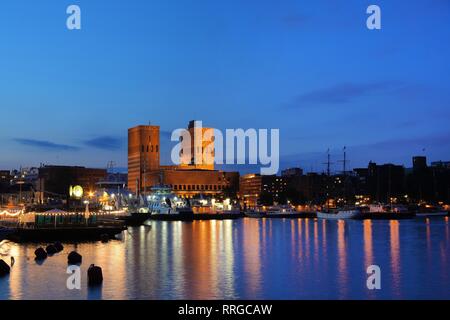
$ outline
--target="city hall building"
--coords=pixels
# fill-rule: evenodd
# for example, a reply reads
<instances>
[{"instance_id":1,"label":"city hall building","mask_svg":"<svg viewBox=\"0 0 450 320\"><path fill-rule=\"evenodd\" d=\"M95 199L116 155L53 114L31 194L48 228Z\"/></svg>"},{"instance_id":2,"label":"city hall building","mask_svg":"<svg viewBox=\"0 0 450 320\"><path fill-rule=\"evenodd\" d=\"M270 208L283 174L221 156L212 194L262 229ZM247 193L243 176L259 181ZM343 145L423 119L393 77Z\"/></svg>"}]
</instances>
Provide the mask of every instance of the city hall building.
<instances>
[{"instance_id":1,"label":"city hall building","mask_svg":"<svg viewBox=\"0 0 450 320\"><path fill-rule=\"evenodd\" d=\"M214 137L204 138L205 133L213 128L196 128L196 121L190 121L187 131L191 135L190 143L186 141L187 145L180 152L181 165L164 166L160 164L160 127L151 125L137 126L128 130L128 185L130 190L136 194L147 193L154 186L163 185L171 187L174 193L182 197L191 198L200 194L212 196L220 195L225 191L232 193L237 193L239 186L239 173L214 170ZM203 155L205 151L210 153L208 159L213 160L206 163L196 163L195 157ZM183 143L182 138L179 143Z\"/></svg>"}]
</instances>

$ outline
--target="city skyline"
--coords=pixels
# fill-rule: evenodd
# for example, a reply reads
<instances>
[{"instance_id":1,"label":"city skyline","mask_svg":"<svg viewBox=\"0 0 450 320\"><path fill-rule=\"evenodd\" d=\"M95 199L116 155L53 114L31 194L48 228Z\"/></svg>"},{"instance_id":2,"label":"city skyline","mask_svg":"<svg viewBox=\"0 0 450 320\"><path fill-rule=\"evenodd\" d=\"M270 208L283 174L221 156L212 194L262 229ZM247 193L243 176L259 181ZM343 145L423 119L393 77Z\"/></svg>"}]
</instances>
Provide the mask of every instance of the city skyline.
<instances>
[{"instance_id":1,"label":"city skyline","mask_svg":"<svg viewBox=\"0 0 450 320\"><path fill-rule=\"evenodd\" d=\"M5 113L0 119L0 142L5 150L0 158L0 168L4 169L38 165L42 163L104 167L111 160L124 169L127 161L126 128L150 122L161 126L162 163L169 164L169 152L175 143L168 141L172 129L184 128L187 121L197 118L209 126L219 128L280 128L281 168L299 166L308 171L323 171L327 148L331 148L335 160L340 160L342 147L347 146L351 167L365 167L370 160L380 163L392 162L410 167L412 156L424 154L432 161L449 159L450 135L446 126L448 115L450 70L447 58L450 54L450 45L443 40L450 36L449 2L436 0L411 2L406 9L401 4L379 1L383 9L383 29L369 32L365 26L367 4L350 1L337 5L320 1L306 4L290 1L275 5L275 1L214 3L202 1L190 5L174 1L166 3L111 3L104 1L76 1L82 11L82 30L70 31L65 28L67 0L57 5L47 0L33 6L24 6L25 1L5 4L0 16L0 35L2 44L0 104Z\"/></svg>"}]
</instances>

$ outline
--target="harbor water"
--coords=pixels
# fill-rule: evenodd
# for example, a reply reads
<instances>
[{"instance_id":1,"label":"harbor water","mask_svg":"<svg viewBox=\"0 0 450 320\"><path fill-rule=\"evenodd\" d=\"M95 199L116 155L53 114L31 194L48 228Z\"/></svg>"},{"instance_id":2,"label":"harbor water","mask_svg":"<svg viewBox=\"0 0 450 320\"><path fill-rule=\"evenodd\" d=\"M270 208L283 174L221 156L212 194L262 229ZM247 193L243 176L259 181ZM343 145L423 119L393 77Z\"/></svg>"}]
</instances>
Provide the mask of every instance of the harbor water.
<instances>
[{"instance_id":1,"label":"harbor water","mask_svg":"<svg viewBox=\"0 0 450 320\"><path fill-rule=\"evenodd\" d=\"M0 246L0 258L9 263L12 256L15 261L9 276L0 278L0 299L450 299L450 226L448 217L427 219L416 219L397 221L330 221L314 219L243 219L230 221L161 222L154 221L148 226L129 228L119 239L108 242L64 243L64 250L38 264L34 259L34 252L37 247L44 244L19 244L3 240ZM68 290L67 285L67 254L74 249L83 256L81 290ZM87 288L87 269L91 263L102 266L104 281L102 287ZM381 290L371 290L367 288L367 266L378 265L381 271Z\"/></svg>"}]
</instances>

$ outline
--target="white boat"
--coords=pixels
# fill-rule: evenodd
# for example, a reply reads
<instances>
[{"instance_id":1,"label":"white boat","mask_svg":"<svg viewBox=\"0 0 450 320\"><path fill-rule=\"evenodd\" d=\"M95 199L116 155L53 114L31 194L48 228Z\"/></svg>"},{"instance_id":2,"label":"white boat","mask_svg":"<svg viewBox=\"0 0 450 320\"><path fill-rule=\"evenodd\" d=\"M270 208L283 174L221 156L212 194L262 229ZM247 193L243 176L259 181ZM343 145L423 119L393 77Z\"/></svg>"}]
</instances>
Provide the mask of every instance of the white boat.
<instances>
[{"instance_id":1,"label":"white boat","mask_svg":"<svg viewBox=\"0 0 450 320\"><path fill-rule=\"evenodd\" d=\"M358 219L362 217L362 213L361 210L357 209L335 209L337 210L318 211L317 213L317 217L321 219L335 220L346 219Z\"/></svg>"},{"instance_id":2,"label":"white boat","mask_svg":"<svg viewBox=\"0 0 450 320\"><path fill-rule=\"evenodd\" d=\"M193 220L194 213L190 207L190 203L189 200L183 199L178 197L172 192L171 188L165 187L152 187L152 194L147 198L148 202L148 208L151 214L151 219L158 220Z\"/></svg>"}]
</instances>

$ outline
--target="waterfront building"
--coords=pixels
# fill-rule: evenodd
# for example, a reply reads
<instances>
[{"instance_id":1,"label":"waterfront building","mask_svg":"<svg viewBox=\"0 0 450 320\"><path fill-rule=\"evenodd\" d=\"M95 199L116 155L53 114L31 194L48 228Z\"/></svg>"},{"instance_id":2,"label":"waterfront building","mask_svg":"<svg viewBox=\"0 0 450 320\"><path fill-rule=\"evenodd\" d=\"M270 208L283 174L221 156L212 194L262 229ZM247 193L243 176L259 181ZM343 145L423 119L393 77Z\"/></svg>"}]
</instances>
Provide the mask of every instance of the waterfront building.
<instances>
[{"instance_id":1,"label":"waterfront building","mask_svg":"<svg viewBox=\"0 0 450 320\"><path fill-rule=\"evenodd\" d=\"M423 170L427 168L427 158L424 156L417 156L413 157L413 170L416 171Z\"/></svg>"},{"instance_id":2,"label":"waterfront building","mask_svg":"<svg viewBox=\"0 0 450 320\"><path fill-rule=\"evenodd\" d=\"M10 183L12 176L11 178L11 174L9 170L0 170L0 183Z\"/></svg>"},{"instance_id":3,"label":"waterfront building","mask_svg":"<svg viewBox=\"0 0 450 320\"><path fill-rule=\"evenodd\" d=\"M7 191L11 183L11 180L12 178L9 170L0 170L0 194L1 194Z\"/></svg>"},{"instance_id":4,"label":"waterfront building","mask_svg":"<svg viewBox=\"0 0 450 320\"><path fill-rule=\"evenodd\" d=\"M179 137L182 144L182 149L180 152L180 167L185 169L214 170L214 128L204 128L199 121L193 120L189 122L187 131L189 132L190 138L190 143L183 144L183 136Z\"/></svg>"},{"instance_id":5,"label":"waterfront building","mask_svg":"<svg viewBox=\"0 0 450 320\"><path fill-rule=\"evenodd\" d=\"M450 169L450 161L434 161L436 162L431 162L431 167L437 168L441 168Z\"/></svg>"},{"instance_id":6,"label":"waterfront building","mask_svg":"<svg viewBox=\"0 0 450 320\"><path fill-rule=\"evenodd\" d=\"M162 172L162 176L163 184L171 187L174 193L180 197L191 198L201 194L202 195L217 197L225 193L229 197L233 198L235 197L239 187L239 172L227 172L216 170L204 170L194 169L188 170L176 167L163 167Z\"/></svg>"},{"instance_id":7,"label":"waterfront building","mask_svg":"<svg viewBox=\"0 0 450 320\"><path fill-rule=\"evenodd\" d=\"M450 202L450 167L448 163L443 161L433 162L430 167L427 164L427 157L413 157L413 169L407 177L407 192L410 198L416 201L436 202Z\"/></svg>"},{"instance_id":8,"label":"waterfront building","mask_svg":"<svg viewBox=\"0 0 450 320\"><path fill-rule=\"evenodd\" d=\"M76 166L61 166L45 165L39 169L39 176L36 191L37 195L36 198L42 203L49 198L55 198L63 200L68 199L71 186L81 186L86 193L92 193L96 190L98 181L99 182L106 179L108 170L104 169L88 168Z\"/></svg>"},{"instance_id":9,"label":"waterfront building","mask_svg":"<svg viewBox=\"0 0 450 320\"><path fill-rule=\"evenodd\" d=\"M330 178L324 174L320 174L311 172L306 174L307 175L291 176L287 177L288 188L287 195L288 200L297 205L311 202L317 204L319 204L326 200L325 199L327 194L327 182Z\"/></svg>"},{"instance_id":10,"label":"waterfront building","mask_svg":"<svg viewBox=\"0 0 450 320\"><path fill-rule=\"evenodd\" d=\"M240 177L239 188L239 194L241 205L248 208L252 208L261 205L271 205L274 203L286 203L286 193L288 186L288 181L286 177L271 175L248 174Z\"/></svg>"},{"instance_id":11,"label":"waterfront building","mask_svg":"<svg viewBox=\"0 0 450 320\"><path fill-rule=\"evenodd\" d=\"M143 125L128 129L128 186L133 192L138 193L149 186L159 184L160 154L160 127L151 125Z\"/></svg>"},{"instance_id":12,"label":"waterfront building","mask_svg":"<svg viewBox=\"0 0 450 320\"><path fill-rule=\"evenodd\" d=\"M174 193L181 197L191 198L198 195L219 196L225 193L231 197L235 196L239 187L239 172L226 172L214 169L214 161L206 163L196 163L194 153L202 154L207 148L212 151L210 158L214 159L214 137L203 138L205 133L213 128L197 127L198 121L190 121L187 130L191 136L190 144L182 148L187 151L180 155L180 165L160 165L160 126L139 126L129 129L128 164L128 189L137 194L150 192L151 188L158 185L163 185L171 187ZM185 156L192 153L188 158Z\"/></svg>"},{"instance_id":13,"label":"waterfront building","mask_svg":"<svg viewBox=\"0 0 450 320\"><path fill-rule=\"evenodd\" d=\"M401 199L406 193L406 183L405 169L402 165L387 164L379 165L373 162L370 162L367 169L365 168L358 168L354 169L355 175L355 184L356 184L354 192L355 194L368 196L372 201L388 203L393 199Z\"/></svg>"}]
</instances>

